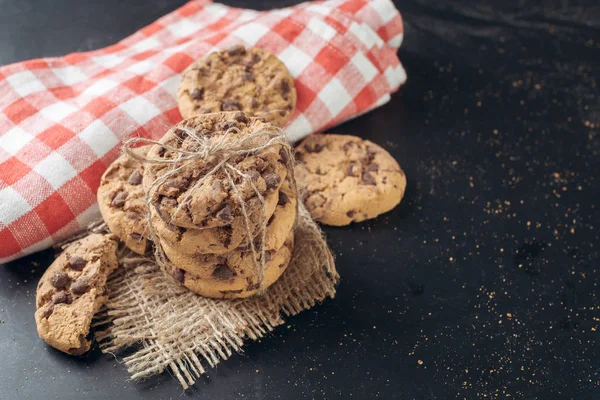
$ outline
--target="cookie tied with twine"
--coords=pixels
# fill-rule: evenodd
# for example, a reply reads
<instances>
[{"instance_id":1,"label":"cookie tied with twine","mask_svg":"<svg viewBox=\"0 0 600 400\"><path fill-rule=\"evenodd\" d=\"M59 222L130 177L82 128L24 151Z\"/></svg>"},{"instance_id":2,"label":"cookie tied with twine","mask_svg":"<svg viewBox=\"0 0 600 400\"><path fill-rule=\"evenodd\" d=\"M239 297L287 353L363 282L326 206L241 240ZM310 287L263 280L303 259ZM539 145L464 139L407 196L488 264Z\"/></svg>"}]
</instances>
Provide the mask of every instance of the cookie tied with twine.
<instances>
[{"instance_id":1,"label":"cookie tied with twine","mask_svg":"<svg viewBox=\"0 0 600 400\"><path fill-rule=\"evenodd\" d=\"M267 226L273 210L265 208L265 197L279 190L285 178L293 191L293 196L297 199L297 188L293 172L293 155L291 147L280 129L259 118L249 117L241 112L208 114L186 120L170 129L160 141L138 138L130 139L125 145L125 150L129 156L144 164L143 186L146 191L146 203L148 210L148 227L155 246L156 261L165 271L181 283L186 284L183 269L175 268L160 246L161 240L168 235L160 235L164 225L159 228L151 222L153 218L160 218L175 237L181 237L191 231L221 229L224 233L241 228L253 260L253 286L259 294L266 288L264 277L265 269L269 259L265 246ZM140 143L155 144L146 155L132 150ZM225 235L221 238L225 244L232 240ZM228 297L242 297L228 292Z\"/></svg>"}]
</instances>

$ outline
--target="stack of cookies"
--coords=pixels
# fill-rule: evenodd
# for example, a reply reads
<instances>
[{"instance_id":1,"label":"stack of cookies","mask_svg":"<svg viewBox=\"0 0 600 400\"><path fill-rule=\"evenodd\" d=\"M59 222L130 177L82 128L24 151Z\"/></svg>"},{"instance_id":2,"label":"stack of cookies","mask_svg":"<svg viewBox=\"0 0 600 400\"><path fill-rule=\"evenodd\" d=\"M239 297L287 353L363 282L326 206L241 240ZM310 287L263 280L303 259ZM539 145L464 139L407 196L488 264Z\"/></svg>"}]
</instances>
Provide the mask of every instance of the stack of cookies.
<instances>
[{"instance_id":1,"label":"stack of cookies","mask_svg":"<svg viewBox=\"0 0 600 400\"><path fill-rule=\"evenodd\" d=\"M290 167L288 152L282 144L269 146L249 156L238 156L229 160L226 167L219 168L220 157L201 158L190 161L185 157L198 151L198 134L211 143L226 143L231 140L239 140L261 130L275 130L272 125L260 118L250 117L241 112L224 112L204 115L187 119L170 130L146 155L149 161L143 173L143 187L150 200L149 219L156 245L164 256L164 266L175 279L193 291L204 296L219 298L237 298L249 296L275 282L289 264L293 246L293 228L297 212L297 195L291 183L293 171ZM258 264L265 267L261 274L257 273Z\"/></svg>"}]
</instances>

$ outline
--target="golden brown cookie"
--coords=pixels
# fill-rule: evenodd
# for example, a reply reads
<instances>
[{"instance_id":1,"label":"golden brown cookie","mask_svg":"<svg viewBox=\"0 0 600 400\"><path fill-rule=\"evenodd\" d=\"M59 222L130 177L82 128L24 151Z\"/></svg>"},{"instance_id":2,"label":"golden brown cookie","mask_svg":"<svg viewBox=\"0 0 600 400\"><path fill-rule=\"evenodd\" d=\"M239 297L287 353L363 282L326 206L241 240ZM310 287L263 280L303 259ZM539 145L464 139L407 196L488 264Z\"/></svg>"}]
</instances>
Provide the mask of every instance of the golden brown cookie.
<instances>
[{"instance_id":1,"label":"golden brown cookie","mask_svg":"<svg viewBox=\"0 0 600 400\"><path fill-rule=\"evenodd\" d=\"M179 251L163 241L160 242L165 255L174 266L191 273L199 278L213 278L224 274L238 277L252 274L252 268L248 268L248 259L252 259L252 253L249 241L245 240L234 250L226 253L216 254L197 253L187 254ZM268 221L264 246L270 257L282 247L294 225L297 213L297 200L288 182L286 182L279 193L279 198L276 210ZM255 249L259 249L260 241L258 236L261 232L257 232L254 241Z\"/></svg>"},{"instance_id":2,"label":"golden brown cookie","mask_svg":"<svg viewBox=\"0 0 600 400\"><path fill-rule=\"evenodd\" d=\"M146 218L147 210L145 193L142 184L144 167L142 163L125 153L112 163L102 176L97 195L100 212L111 232L124 242L127 247L139 254L145 254L149 247L148 231ZM144 157L152 146L142 146L134 150Z\"/></svg>"},{"instance_id":3,"label":"golden brown cookie","mask_svg":"<svg viewBox=\"0 0 600 400\"><path fill-rule=\"evenodd\" d=\"M184 254L223 254L237 248L246 239L248 230L243 219L236 220L231 225L202 229L196 229L182 228L168 223L160 217L159 213L151 212L151 222L156 236L176 252ZM260 204L260 200L256 198L250 199L247 203L249 210L255 210L249 213L252 233L256 232L259 221L270 218L275 210L278 202L279 192L270 192L264 199L264 206Z\"/></svg>"},{"instance_id":4,"label":"golden brown cookie","mask_svg":"<svg viewBox=\"0 0 600 400\"><path fill-rule=\"evenodd\" d=\"M72 355L82 355L90 349L91 342L88 338L92 318L108 298L108 291L106 287L107 276L117 267L117 242L108 236L99 234L91 234L69 246L52 264L46 271L40 280L36 294L36 307L35 318L39 336L47 343L59 350Z\"/></svg>"},{"instance_id":5,"label":"golden brown cookie","mask_svg":"<svg viewBox=\"0 0 600 400\"><path fill-rule=\"evenodd\" d=\"M226 50L212 53L206 57L193 63L185 70L178 92L179 109L184 119L201 114L224 111L243 111L248 114L262 117L278 126L283 127L290 119L296 107L296 92L293 79L284 64L273 55L261 49L255 48L246 49L240 45L236 45Z\"/></svg>"},{"instance_id":6,"label":"golden brown cookie","mask_svg":"<svg viewBox=\"0 0 600 400\"><path fill-rule=\"evenodd\" d=\"M259 288L258 282L255 276L246 274L246 276L235 276L226 268L222 268L219 274L207 279L177 268L172 265L167 265L167 272L171 274L175 280L181 283L186 287L196 293L206 297L219 298L243 298L248 297L258 292ZM294 234L291 230L283 246L271 256L265 266L263 280L263 284L265 288L274 283L281 275L285 270L289 264L292 256L294 243ZM253 263L251 258L245 258L243 268L249 270L253 270Z\"/></svg>"},{"instance_id":7,"label":"golden brown cookie","mask_svg":"<svg viewBox=\"0 0 600 400\"><path fill-rule=\"evenodd\" d=\"M190 154L198 152L199 142L198 135L212 147L238 141L258 131L277 133L277 128L256 118L248 117L241 112L210 114L185 120L168 131L160 141L161 145L154 145L148 153L148 157L156 162L146 165L143 181L144 189L152 195L150 212L158 214L163 220L175 226L197 229L234 225L244 221L240 198L247 202L246 212L259 212L262 208L252 209L249 200L257 197L257 192L266 197L270 193L277 192L287 175L287 156L281 144L275 144L252 155L241 154L228 162L229 166L218 169L214 175L206 176L224 160L220 154L205 158L190 159ZM235 186L230 185L233 179Z\"/></svg>"},{"instance_id":8,"label":"golden brown cookie","mask_svg":"<svg viewBox=\"0 0 600 400\"><path fill-rule=\"evenodd\" d=\"M406 185L406 176L394 158L381 147L369 141L354 136L329 134L312 134L297 146L296 151L297 164L295 168L295 176L307 207L314 219L328 225L341 226L373 218L394 208L402 199Z\"/></svg>"}]
</instances>

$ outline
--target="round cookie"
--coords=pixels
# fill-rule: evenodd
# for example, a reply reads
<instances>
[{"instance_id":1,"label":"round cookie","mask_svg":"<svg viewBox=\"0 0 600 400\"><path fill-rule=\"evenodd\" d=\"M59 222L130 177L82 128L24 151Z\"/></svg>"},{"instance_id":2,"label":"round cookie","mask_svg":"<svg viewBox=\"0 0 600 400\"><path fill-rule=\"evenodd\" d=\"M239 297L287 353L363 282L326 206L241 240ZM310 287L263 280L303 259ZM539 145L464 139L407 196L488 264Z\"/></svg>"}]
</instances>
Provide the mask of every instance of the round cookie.
<instances>
[{"instance_id":1,"label":"round cookie","mask_svg":"<svg viewBox=\"0 0 600 400\"><path fill-rule=\"evenodd\" d=\"M295 167L295 176L307 208L315 220L328 225L341 226L373 218L394 208L402 199L406 185L406 177L395 159L381 147L369 141L354 136L329 134L314 134L309 136L296 147L297 163Z\"/></svg>"},{"instance_id":2,"label":"round cookie","mask_svg":"<svg viewBox=\"0 0 600 400\"><path fill-rule=\"evenodd\" d=\"M227 273L236 276L245 276L252 273L251 263L249 269L247 259L251 260L252 252L247 240L235 250L220 255L200 253L192 254L186 254L176 250L167 243L160 241L161 246L166 256L173 265L200 278L209 278ZM287 181L279 194L279 199L277 208L268 222L264 247L270 256L282 247L294 225L297 213L297 201ZM256 250L259 245L255 237Z\"/></svg>"},{"instance_id":3,"label":"round cookie","mask_svg":"<svg viewBox=\"0 0 600 400\"><path fill-rule=\"evenodd\" d=\"M148 231L146 218L147 213L145 199L145 194L142 184L144 167L142 163L125 153L118 158L108 167L101 179L97 194L99 208L103 218L109 228L128 248L141 255L145 254L149 247ZM142 146L134 150L142 156L146 155L151 146Z\"/></svg>"},{"instance_id":4,"label":"round cookie","mask_svg":"<svg viewBox=\"0 0 600 400\"><path fill-rule=\"evenodd\" d=\"M277 133L277 128L256 118L248 117L241 112L210 114L185 120L168 131L161 140L148 151L148 159L162 161L148 164L144 170L143 185L147 193L151 193L151 214L158 213L162 219L176 226L197 229L218 227L243 223L244 218L239 199L240 195L247 203L246 213L259 212L262 208L252 209L248 200L255 198L257 192L266 197L270 193L277 192L287 175L287 165L288 157L282 144L275 144L252 155L242 154L229 160L229 164L238 172L228 167L223 167L210 176L205 176L210 172L223 160L219 153L208 159L190 158L198 149L200 139L206 142L208 146L217 147L229 144L234 144L258 131ZM235 184L235 188L230 184L232 179ZM259 146L259 142L249 144ZM261 136L256 141L265 139ZM178 149L181 153L172 149ZM255 202L255 206L261 205Z\"/></svg>"},{"instance_id":5,"label":"round cookie","mask_svg":"<svg viewBox=\"0 0 600 400\"><path fill-rule=\"evenodd\" d=\"M98 311L108 298L106 283L108 275L117 267L117 243L112 236L92 234L71 244L48 268L40 280L36 292L36 305L35 320L39 336L52 347L72 355L80 355L90 350L91 342L88 338L93 315Z\"/></svg>"},{"instance_id":6,"label":"round cookie","mask_svg":"<svg viewBox=\"0 0 600 400\"><path fill-rule=\"evenodd\" d=\"M171 274L174 279L189 289L198 294L207 297L227 299L240 298L245 298L257 293L259 288L256 278L253 276L234 276L231 272L227 273L226 269L222 269L220 273L212 278L206 279L173 266L174 265L167 265L167 272ZM274 253L265 266L263 281L265 288L273 284L282 274L289 264L292 257L294 242L294 235L291 230L284 244L278 251ZM247 262L247 268L250 269L253 267L251 262Z\"/></svg>"},{"instance_id":7,"label":"round cookie","mask_svg":"<svg viewBox=\"0 0 600 400\"><path fill-rule=\"evenodd\" d=\"M155 212L151 212L151 221L155 234L163 243L168 245L175 252L185 254L224 254L237 248L245 239L247 235L247 229L244 221L240 220L227 226L202 229L190 229L182 228L166 222ZM248 214L253 231L257 229L258 221L262 220L264 207L264 217L271 218L276 208L280 192L271 192L264 199L264 206L261 206L258 198L250 199L247 204L254 211Z\"/></svg>"},{"instance_id":8,"label":"round cookie","mask_svg":"<svg viewBox=\"0 0 600 400\"><path fill-rule=\"evenodd\" d=\"M276 125L282 127L289 121L295 109L297 97L293 79L284 64L273 55L264 50L257 48L246 49L241 45L236 45L226 50L212 53L206 57L193 63L184 71L178 92L178 103L180 112L184 119L201 114L224 111L243 111L251 115L259 116Z\"/></svg>"}]
</instances>

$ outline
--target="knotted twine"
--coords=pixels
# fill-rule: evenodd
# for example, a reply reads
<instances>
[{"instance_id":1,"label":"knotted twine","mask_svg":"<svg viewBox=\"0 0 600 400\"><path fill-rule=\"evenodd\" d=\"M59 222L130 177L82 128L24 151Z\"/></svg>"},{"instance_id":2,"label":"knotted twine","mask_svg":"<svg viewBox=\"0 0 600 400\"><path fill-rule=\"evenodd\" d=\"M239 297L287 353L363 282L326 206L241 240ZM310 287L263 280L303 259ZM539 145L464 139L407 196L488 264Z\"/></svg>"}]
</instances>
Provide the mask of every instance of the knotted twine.
<instances>
[{"instance_id":1,"label":"knotted twine","mask_svg":"<svg viewBox=\"0 0 600 400\"><path fill-rule=\"evenodd\" d=\"M206 372L205 365L212 366L241 350L245 339L257 340L284 322L284 316L291 316L310 308L329 297L335 297L335 287L339 279L332 254L320 229L298 197L298 214L294 228L295 243L289 266L274 284L261 290L259 295L233 300L205 298L192 292L164 274L164 256L160 250L155 252L155 258L142 257L130 251L120 256L120 266L106 282L111 294L102 311L97 315L93 326L97 328L95 336L103 352L114 354L127 349L134 350L122 360L134 381L164 372L167 368L185 389ZM171 173L186 163L198 162L209 155L223 157L207 175L223 168L246 179L250 178L228 162L233 156L248 155L280 143L288 156L287 165L293 189L297 193L297 186L293 176L292 149L279 130L261 130L239 140L223 141L210 141L193 130L187 134L197 139L199 151L189 151L162 146L178 153L177 161L171 160ZM264 268L264 241L266 226L262 226L259 248L255 249L250 239L253 255L261 254L256 272L262 275ZM133 151L133 145L142 142L158 143L143 139L131 139L124 148L133 157L145 163L160 163L164 161L141 157ZM153 183L154 190L169 177L162 179L166 174ZM257 189L253 187L260 201L265 203ZM148 206L154 192L149 191ZM246 228L250 222L246 213ZM232 176L226 174L233 186Z\"/></svg>"}]
</instances>

